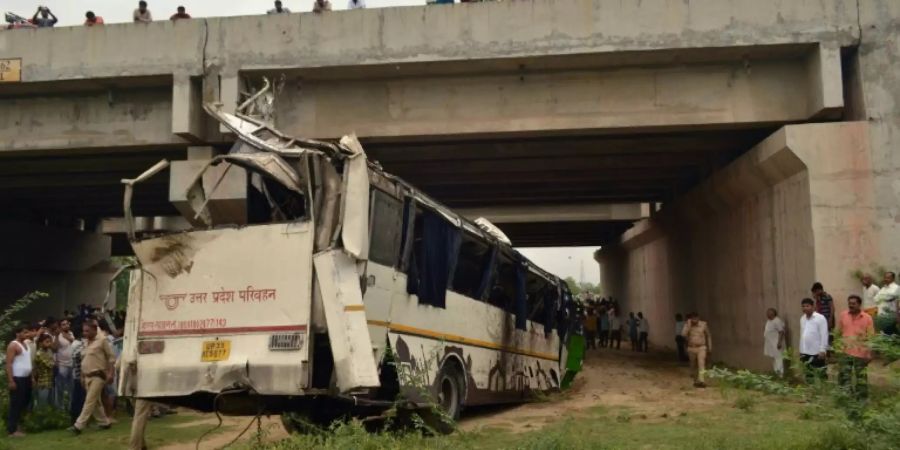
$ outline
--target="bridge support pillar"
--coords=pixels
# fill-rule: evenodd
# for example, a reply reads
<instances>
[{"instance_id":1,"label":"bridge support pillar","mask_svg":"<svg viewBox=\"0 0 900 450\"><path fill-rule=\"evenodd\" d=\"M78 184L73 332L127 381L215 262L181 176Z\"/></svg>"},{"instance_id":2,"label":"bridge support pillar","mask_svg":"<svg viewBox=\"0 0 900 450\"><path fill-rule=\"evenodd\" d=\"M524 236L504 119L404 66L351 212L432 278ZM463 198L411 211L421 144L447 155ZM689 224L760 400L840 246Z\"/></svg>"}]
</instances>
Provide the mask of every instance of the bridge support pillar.
<instances>
[{"instance_id":1,"label":"bridge support pillar","mask_svg":"<svg viewBox=\"0 0 900 450\"><path fill-rule=\"evenodd\" d=\"M879 241L874 190L874 168L870 160L869 125L863 121L821 124L793 125L784 127L655 216L626 232L619 244L602 250L597 255L607 294L621 299L624 313L643 311L651 326L651 343L660 346L674 346L674 314L695 311L710 323L716 349L714 359L738 366L767 369L770 361L762 355L762 335L766 308L775 307L788 325L792 348L796 348L799 332L800 300L810 296L810 285L819 280L834 297L837 310L846 309L846 297L861 290L853 271L870 269L884 256L888 243Z\"/></svg>"}]
</instances>

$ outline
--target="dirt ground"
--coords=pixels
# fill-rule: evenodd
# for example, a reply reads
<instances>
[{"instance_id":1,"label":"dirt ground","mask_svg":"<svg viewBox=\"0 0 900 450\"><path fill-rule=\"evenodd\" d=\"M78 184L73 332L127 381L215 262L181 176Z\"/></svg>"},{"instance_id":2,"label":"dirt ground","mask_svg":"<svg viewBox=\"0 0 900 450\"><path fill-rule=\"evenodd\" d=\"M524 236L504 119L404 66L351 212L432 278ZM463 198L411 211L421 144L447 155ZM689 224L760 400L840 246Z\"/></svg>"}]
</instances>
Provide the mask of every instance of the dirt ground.
<instances>
[{"instance_id":1,"label":"dirt ground","mask_svg":"<svg viewBox=\"0 0 900 450\"><path fill-rule=\"evenodd\" d=\"M221 449L233 441L251 422L251 417L223 417L222 427L225 431L211 434L203 439L199 449ZM289 437L284 429L278 416L262 417L261 425L265 442L274 442ZM214 415L189 412L182 412L186 414L196 415L197 420L181 424L181 426L188 426L207 425L211 428L216 426L218 421ZM196 441L190 442L182 442L161 447L161 450L196 450ZM237 442L248 442L252 439L256 439L257 424L252 424L248 430Z\"/></svg>"},{"instance_id":2,"label":"dirt ground","mask_svg":"<svg viewBox=\"0 0 900 450\"><path fill-rule=\"evenodd\" d=\"M656 418L674 417L688 411L695 412L714 407L723 401L717 390L693 388L687 365L677 362L671 353L638 353L627 350L590 350L586 357L583 371L579 374L572 389L560 394L555 394L544 401L538 401L519 405L469 409L464 412L460 425L461 430L472 431L484 428L500 428L514 432L525 432L561 419L565 415L600 406L614 410L618 407L627 407L630 414L642 416L651 421ZM203 439L200 449L221 448L232 441L251 421L246 417L224 417L225 431L213 434ZM278 417L273 416L262 420L266 442L273 442L287 437ZM197 414L197 420L183 424L188 427L203 424L212 427L217 423L215 416ZM185 442L167 446L162 450L193 450L196 442ZM245 442L255 437L255 423L238 442Z\"/></svg>"},{"instance_id":3,"label":"dirt ground","mask_svg":"<svg viewBox=\"0 0 900 450\"><path fill-rule=\"evenodd\" d=\"M629 414L645 416L647 419L673 417L688 411L694 412L714 407L722 402L722 395L715 389L693 389L688 366L676 361L672 353L638 353L627 350L598 349L588 351L583 370L578 376L572 389L543 401L502 408L490 408L465 412L460 424L461 429L472 431L482 428L497 427L515 432L530 431L540 424L551 423L562 418L564 414L601 406L614 411L618 407L629 407Z\"/></svg>"}]
</instances>

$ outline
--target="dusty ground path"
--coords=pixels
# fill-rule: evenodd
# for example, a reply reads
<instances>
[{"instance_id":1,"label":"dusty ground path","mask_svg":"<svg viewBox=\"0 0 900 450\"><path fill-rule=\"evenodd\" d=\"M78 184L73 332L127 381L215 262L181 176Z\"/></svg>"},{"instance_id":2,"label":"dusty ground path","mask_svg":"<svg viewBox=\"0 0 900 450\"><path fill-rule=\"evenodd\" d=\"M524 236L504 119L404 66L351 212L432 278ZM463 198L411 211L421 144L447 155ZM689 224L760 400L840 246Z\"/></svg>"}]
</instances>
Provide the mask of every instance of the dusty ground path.
<instances>
[{"instance_id":1,"label":"dusty ground path","mask_svg":"<svg viewBox=\"0 0 900 450\"><path fill-rule=\"evenodd\" d=\"M251 421L251 417L223 417L222 432L212 433L203 439L199 449L220 449L232 442L248 425ZM281 423L279 416L263 417L261 425L265 442L273 442L281 440L288 436ZM196 417L196 421L186 422L178 425L184 427L191 427L201 425L211 428L217 425L218 421L215 415L181 411L181 413ZM196 441L189 442L181 442L164 446L159 450L196 450ZM250 428L237 442L242 443L247 443L256 438L257 425L253 424Z\"/></svg>"},{"instance_id":2,"label":"dusty ground path","mask_svg":"<svg viewBox=\"0 0 900 450\"><path fill-rule=\"evenodd\" d=\"M676 416L688 411L695 412L713 407L725 401L716 389L693 389L688 367L676 362L674 355L667 353L639 353L628 350L615 350L601 349L590 351L572 389L564 393L552 396L548 401L530 403L501 409L477 410L462 417L460 429L471 431L481 428L496 427L518 432L532 430L561 419L564 415L595 407L604 407L613 411L627 408L629 414L645 416L650 420Z\"/></svg>"},{"instance_id":3,"label":"dusty ground path","mask_svg":"<svg viewBox=\"0 0 900 450\"><path fill-rule=\"evenodd\" d=\"M726 402L716 389L693 389L687 365L677 363L671 353L638 353L627 350L613 350L603 349L590 351L572 389L549 397L547 401L540 401L514 406L493 407L466 411L459 425L462 430L472 431L484 428L500 428L514 432L530 431L560 420L566 415L596 407L603 407L615 412L617 408L650 421L674 417L690 411L694 413L720 405ZM223 427L226 431L210 435L203 440L200 449L219 449L232 441L249 423L249 417L224 417ZM263 418L262 426L267 432L265 438L266 442L274 442L287 437L278 417ZM181 426L203 425L213 427L218 423L214 415L186 412L196 415L196 421L187 422ZM162 450L195 450L195 441L165 446ZM256 424L238 441L245 442L255 438Z\"/></svg>"}]
</instances>

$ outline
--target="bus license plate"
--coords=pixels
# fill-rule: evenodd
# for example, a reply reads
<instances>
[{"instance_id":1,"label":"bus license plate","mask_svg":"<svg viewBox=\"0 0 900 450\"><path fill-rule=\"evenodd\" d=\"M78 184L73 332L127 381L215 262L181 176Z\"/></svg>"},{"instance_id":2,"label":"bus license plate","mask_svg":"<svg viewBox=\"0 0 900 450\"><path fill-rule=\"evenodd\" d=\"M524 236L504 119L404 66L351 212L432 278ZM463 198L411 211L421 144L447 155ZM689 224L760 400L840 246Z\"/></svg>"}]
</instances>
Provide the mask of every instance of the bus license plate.
<instances>
[{"instance_id":1,"label":"bus license plate","mask_svg":"<svg viewBox=\"0 0 900 450\"><path fill-rule=\"evenodd\" d=\"M204 362L223 361L229 359L231 343L229 340L217 340L215 341L204 341L202 351L201 361Z\"/></svg>"}]
</instances>

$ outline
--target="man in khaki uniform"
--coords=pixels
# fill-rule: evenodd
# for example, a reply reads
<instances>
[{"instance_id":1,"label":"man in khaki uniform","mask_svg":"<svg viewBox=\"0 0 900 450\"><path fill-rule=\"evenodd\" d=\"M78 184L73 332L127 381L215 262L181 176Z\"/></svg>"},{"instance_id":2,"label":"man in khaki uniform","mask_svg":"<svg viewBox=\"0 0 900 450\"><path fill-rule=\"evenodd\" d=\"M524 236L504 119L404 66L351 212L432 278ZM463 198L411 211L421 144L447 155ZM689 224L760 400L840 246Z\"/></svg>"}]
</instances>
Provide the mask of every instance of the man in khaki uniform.
<instances>
[{"instance_id":1,"label":"man in khaki uniform","mask_svg":"<svg viewBox=\"0 0 900 450\"><path fill-rule=\"evenodd\" d=\"M694 313L690 313L682 331L682 336L686 339L687 345L687 351L689 358L695 387L706 387L704 380L704 375L706 359L709 354L712 350L711 340L711 336L706 322L700 320L698 314Z\"/></svg>"},{"instance_id":2,"label":"man in khaki uniform","mask_svg":"<svg viewBox=\"0 0 900 450\"><path fill-rule=\"evenodd\" d=\"M102 333L98 333L97 321L89 320L83 324L83 333L86 343L82 352L81 375L81 380L86 392L85 402L82 411L75 423L69 430L76 434L80 434L86 427L92 414L101 429L110 429L111 423L106 415L102 404L101 397L104 387L113 380L113 373L115 361L115 355L110 343Z\"/></svg>"}]
</instances>

